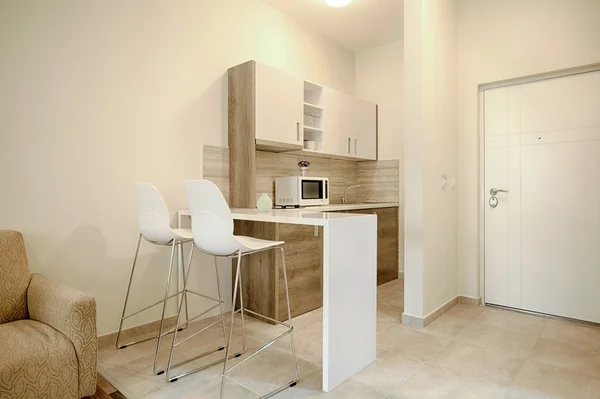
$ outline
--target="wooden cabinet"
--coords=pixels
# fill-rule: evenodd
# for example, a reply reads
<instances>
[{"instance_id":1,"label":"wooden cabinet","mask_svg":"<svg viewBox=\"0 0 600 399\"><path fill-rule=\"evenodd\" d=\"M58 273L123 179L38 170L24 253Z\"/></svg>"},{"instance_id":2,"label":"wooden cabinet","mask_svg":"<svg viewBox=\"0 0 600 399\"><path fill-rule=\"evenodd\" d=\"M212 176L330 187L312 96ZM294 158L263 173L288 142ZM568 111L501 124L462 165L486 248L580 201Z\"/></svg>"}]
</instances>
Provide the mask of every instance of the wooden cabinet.
<instances>
[{"instance_id":1,"label":"wooden cabinet","mask_svg":"<svg viewBox=\"0 0 600 399\"><path fill-rule=\"evenodd\" d=\"M399 247L398 234L399 230L398 215L398 207L392 207L388 208L381 208L358 210L352 210L351 213L364 214L377 214L377 286L398 278L399 258Z\"/></svg>"},{"instance_id":2,"label":"wooden cabinet","mask_svg":"<svg viewBox=\"0 0 600 399\"><path fill-rule=\"evenodd\" d=\"M284 246L292 317L322 307L322 262L323 258L322 235L322 228L318 227L316 236L314 226L283 224L243 221L235 221L235 234L285 242ZM242 270L244 289L244 307L280 321L287 319L287 309L280 251L267 251L242 257ZM234 260L232 280L235 279L236 260Z\"/></svg>"},{"instance_id":3,"label":"wooden cabinet","mask_svg":"<svg viewBox=\"0 0 600 399\"><path fill-rule=\"evenodd\" d=\"M326 111L325 126L325 143L324 148L326 153L341 156L375 160L377 156L377 150L376 146L377 138L376 106L372 104L333 89L324 88L324 107Z\"/></svg>"},{"instance_id":4,"label":"wooden cabinet","mask_svg":"<svg viewBox=\"0 0 600 399\"><path fill-rule=\"evenodd\" d=\"M304 96L304 81L298 77L264 65L256 62L255 73L255 107L256 139L294 145L302 145L303 139L303 131L302 127L304 110L303 100Z\"/></svg>"}]
</instances>

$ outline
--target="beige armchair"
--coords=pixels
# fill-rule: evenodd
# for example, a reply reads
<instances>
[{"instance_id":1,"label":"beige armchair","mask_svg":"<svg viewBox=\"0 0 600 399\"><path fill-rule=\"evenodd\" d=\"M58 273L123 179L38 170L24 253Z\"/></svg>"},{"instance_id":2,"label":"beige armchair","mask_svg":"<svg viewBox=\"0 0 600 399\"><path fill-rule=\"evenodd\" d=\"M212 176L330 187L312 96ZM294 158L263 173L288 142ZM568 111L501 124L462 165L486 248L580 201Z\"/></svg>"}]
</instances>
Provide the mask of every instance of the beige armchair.
<instances>
[{"instance_id":1,"label":"beige armchair","mask_svg":"<svg viewBox=\"0 0 600 399\"><path fill-rule=\"evenodd\" d=\"M93 395L96 389L97 342L96 325L96 306L94 298L90 295L51 281L40 275L30 273L22 235L18 232L0 230L0 398L45 398L76 399Z\"/></svg>"}]
</instances>

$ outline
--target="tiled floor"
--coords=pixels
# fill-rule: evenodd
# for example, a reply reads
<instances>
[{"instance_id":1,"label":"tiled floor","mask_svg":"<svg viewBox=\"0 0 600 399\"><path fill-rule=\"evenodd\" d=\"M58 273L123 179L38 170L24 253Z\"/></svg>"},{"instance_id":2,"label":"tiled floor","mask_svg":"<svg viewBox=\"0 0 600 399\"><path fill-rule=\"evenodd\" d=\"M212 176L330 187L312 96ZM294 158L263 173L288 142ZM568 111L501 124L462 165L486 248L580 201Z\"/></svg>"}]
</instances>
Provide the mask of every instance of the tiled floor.
<instances>
[{"instance_id":1,"label":"tiled floor","mask_svg":"<svg viewBox=\"0 0 600 399\"><path fill-rule=\"evenodd\" d=\"M321 393L321 310L295 318L295 337L301 380L296 387L283 391L276 398L312 398L316 397L376 399L467 398L571 398L575 399L600 398L600 328L582 324L560 321L486 307L457 306L422 331L400 325L403 306L403 280L398 280L378 287L378 360L329 394ZM100 349L99 371L128 398L218 398L220 366L216 366L182 379L174 383L165 383L163 376L152 376L151 371L155 342L151 341L119 351L109 348ZM225 398L255 398L293 378L289 340L285 338L269 349L234 370L225 387ZM249 350L281 332L280 328L247 319L246 328ZM210 347L206 337L192 339L182 351L183 359ZM209 338L218 341L220 332L214 328ZM166 345L163 346L161 361L166 358ZM238 334L235 344L240 345L241 341Z\"/></svg>"}]
</instances>

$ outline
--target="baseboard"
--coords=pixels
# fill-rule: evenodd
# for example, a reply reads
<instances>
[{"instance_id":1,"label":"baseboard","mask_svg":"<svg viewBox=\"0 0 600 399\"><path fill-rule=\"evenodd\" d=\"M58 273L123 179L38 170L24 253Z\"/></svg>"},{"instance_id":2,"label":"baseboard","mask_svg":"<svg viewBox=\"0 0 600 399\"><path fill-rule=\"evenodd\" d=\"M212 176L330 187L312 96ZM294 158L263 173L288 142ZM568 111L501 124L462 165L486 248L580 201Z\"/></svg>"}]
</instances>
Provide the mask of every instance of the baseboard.
<instances>
[{"instance_id":1,"label":"baseboard","mask_svg":"<svg viewBox=\"0 0 600 399\"><path fill-rule=\"evenodd\" d=\"M405 313L402 314L402 323L410 327L421 329L426 327L445 313L454 307L459 304L459 296L453 298L433 311L428 314L427 316L423 317L416 316Z\"/></svg>"},{"instance_id":2,"label":"baseboard","mask_svg":"<svg viewBox=\"0 0 600 399\"><path fill-rule=\"evenodd\" d=\"M474 306L476 307L480 306L482 302L481 297L462 296L458 296L458 301L460 305Z\"/></svg>"},{"instance_id":3,"label":"baseboard","mask_svg":"<svg viewBox=\"0 0 600 399\"><path fill-rule=\"evenodd\" d=\"M160 325L160 320L156 320L145 324L143 324L122 330L120 338L120 343L126 343L135 338L141 338L144 336L156 336ZM117 332L113 332L98 337L98 348L114 345L117 334ZM170 317L166 317L164 321L163 330L171 328L175 326L177 320L177 316L172 316Z\"/></svg>"}]
</instances>

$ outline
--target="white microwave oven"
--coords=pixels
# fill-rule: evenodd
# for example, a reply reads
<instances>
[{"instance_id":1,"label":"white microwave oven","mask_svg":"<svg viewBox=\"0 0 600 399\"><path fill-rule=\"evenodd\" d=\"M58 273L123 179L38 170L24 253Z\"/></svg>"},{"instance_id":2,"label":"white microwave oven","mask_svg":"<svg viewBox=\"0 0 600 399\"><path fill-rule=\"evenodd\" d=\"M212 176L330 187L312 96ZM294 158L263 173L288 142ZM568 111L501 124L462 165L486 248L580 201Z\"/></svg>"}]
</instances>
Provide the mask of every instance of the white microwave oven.
<instances>
[{"instance_id":1,"label":"white microwave oven","mask_svg":"<svg viewBox=\"0 0 600 399\"><path fill-rule=\"evenodd\" d=\"M307 206L329 205L329 178L293 176L293 177L276 178L275 183L275 206L285 208L290 207L295 208Z\"/></svg>"}]
</instances>

